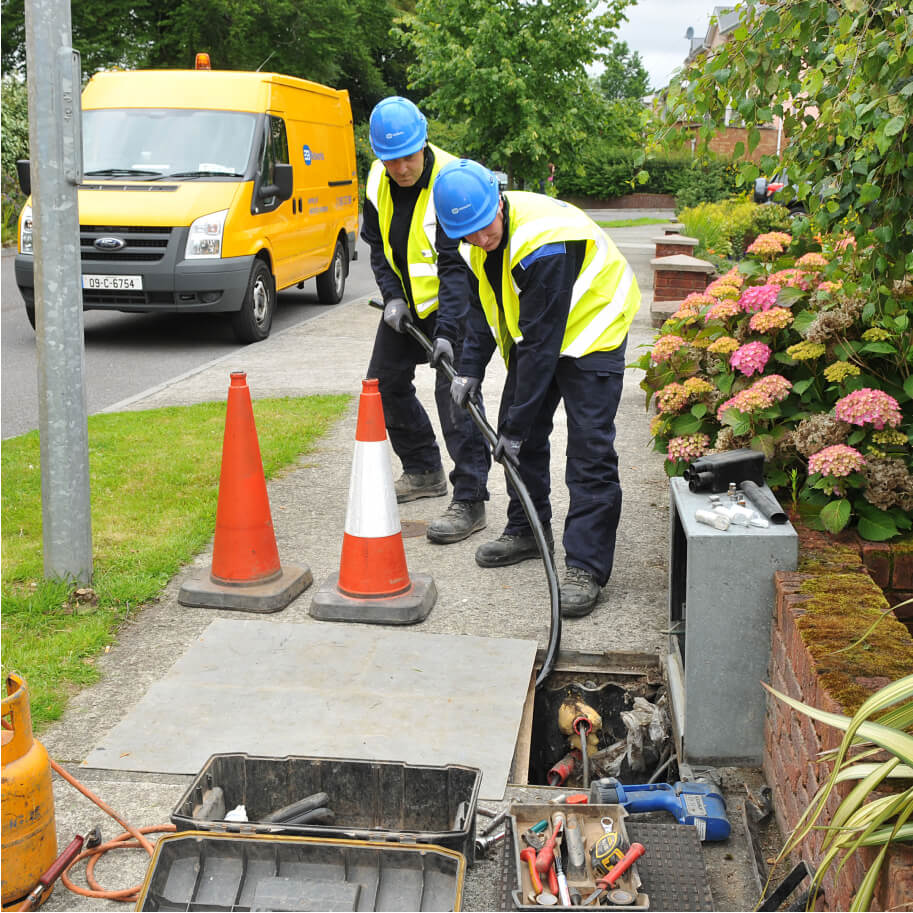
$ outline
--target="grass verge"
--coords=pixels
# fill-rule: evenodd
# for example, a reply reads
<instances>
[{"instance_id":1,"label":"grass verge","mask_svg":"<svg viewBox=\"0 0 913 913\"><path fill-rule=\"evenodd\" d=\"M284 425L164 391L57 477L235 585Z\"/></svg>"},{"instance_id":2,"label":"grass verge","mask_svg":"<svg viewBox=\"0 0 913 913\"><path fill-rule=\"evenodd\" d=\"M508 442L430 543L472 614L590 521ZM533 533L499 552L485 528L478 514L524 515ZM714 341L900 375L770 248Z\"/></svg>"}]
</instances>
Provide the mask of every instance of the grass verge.
<instances>
[{"instance_id":1,"label":"grass verge","mask_svg":"<svg viewBox=\"0 0 913 913\"><path fill-rule=\"evenodd\" d=\"M644 217L638 218L620 219L604 221L597 221L598 225L605 228L619 228L641 226L659 224L669 224L669 219L665 218Z\"/></svg>"},{"instance_id":2,"label":"grass verge","mask_svg":"<svg viewBox=\"0 0 913 913\"><path fill-rule=\"evenodd\" d=\"M214 532L225 418L225 402L90 416L88 422L94 572L92 589L76 590L71 583L43 580L41 480L38 432L34 432L2 442L2 667L22 674L29 685L33 723L37 730L63 713L69 694L99 678L94 661L138 608L154 599L179 568L207 545ZM265 477L270 478L308 452L346 408L348 395L257 400L253 407Z\"/></svg>"}]
</instances>

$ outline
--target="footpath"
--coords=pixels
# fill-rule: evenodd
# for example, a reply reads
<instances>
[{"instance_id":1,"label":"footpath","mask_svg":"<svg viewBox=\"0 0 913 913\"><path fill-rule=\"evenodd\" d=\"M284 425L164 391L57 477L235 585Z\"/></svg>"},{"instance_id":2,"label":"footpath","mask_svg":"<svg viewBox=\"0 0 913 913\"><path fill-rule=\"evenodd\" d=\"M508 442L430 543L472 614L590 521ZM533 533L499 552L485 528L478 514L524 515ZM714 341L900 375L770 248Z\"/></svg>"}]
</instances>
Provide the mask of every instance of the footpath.
<instances>
[{"instance_id":1,"label":"footpath","mask_svg":"<svg viewBox=\"0 0 913 913\"><path fill-rule=\"evenodd\" d=\"M176 602L182 580L211 565L211 551L202 554L170 582L157 602L142 609L120 634L114 647L97 662L102 680L73 697L63 719L41 735L49 753L135 826L165 824L190 781L188 776L107 770L80 766L110 731L171 668L215 618L250 618L284 624L319 625L306 612L315 588L338 568L349 486L358 400L379 314L360 298L107 410L141 410L225 399L231 371L245 371L252 398L349 393L353 401L341 420L296 466L268 484L269 498L281 561L311 566L315 584L284 610L267 616L189 608ZM660 655L667 637L668 485L661 454L652 451L639 371L628 369L617 419L617 444L624 501L613 575L592 616L563 622L561 649L586 654L613 652ZM533 640L543 649L548 639L550 604L541 562L530 561L506 570L478 569L473 556L478 544L500 535L505 520L506 496L502 470L492 467L487 529L458 544L437 547L421 535L403 537L408 568L433 575L439 596L427 620L406 630L425 633ZM751 909L757 900L738 805L729 809L734 834L725 847L704 848L716 909ZM652 240L663 228L652 225L609 231L636 272L644 300L629 337L627 360L631 363L654 338L649 315L652 290ZM117 826L67 784L54 777L59 847L98 822L109 840ZM552 438L553 502L557 568L562 573L561 531L568 500L563 478L566 431L560 408ZM498 853L468 871L462 907L467 910L497 909ZM106 887L125 887L142 882L148 861L141 851L107 854L95 874ZM50 910L123 910L124 904L76 896L59 885L45 907ZM445 497L399 505L402 526L423 529L449 502ZM493 361L483 388L490 411L495 409L503 378L502 365ZM432 370L420 366L416 379L418 393L435 422ZM757 771L731 769L728 775L737 797L747 777L757 786ZM162 731L154 735L163 740L181 740L181 732ZM624 216L655 215L671 218L672 213L625 212ZM241 660L236 673L240 681L249 673ZM601 212L596 218L618 218L618 213Z\"/></svg>"}]
</instances>

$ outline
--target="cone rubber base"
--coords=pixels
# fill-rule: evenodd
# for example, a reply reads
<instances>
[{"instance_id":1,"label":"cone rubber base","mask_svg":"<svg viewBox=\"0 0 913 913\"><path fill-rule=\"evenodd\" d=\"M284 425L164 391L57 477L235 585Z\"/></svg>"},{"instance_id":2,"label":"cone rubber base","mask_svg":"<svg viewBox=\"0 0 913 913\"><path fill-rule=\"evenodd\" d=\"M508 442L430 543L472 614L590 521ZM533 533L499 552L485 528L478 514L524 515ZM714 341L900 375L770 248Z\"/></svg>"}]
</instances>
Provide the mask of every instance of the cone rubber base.
<instances>
[{"instance_id":1,"label":"cone rubber base","mask_svg":"<svg viewBox=\"0 0 913 913\"><path fill-rule=\"evenodd\" d=\"M411 574L411 588L400 596L375 598L353 597L343 594L338 587L338 572L327 579L315 593L308 613L317 620L397 625L404 625L417 623L425 619L436 601L437 592L432 576L425 574Z\"/></svg>"},{"instance_id":2,"label":"cone rubber base","mask_svg":"<svg viewBox=\"0 0 913 913\"><path fill-rule=\"evenodd\" d=\"M284 608L312 584L313 578L310 568L284 564L279 577L266 583L249 583L230 585L215 583L211 578L209 572L186 581L179 590L178 603L188 606L266 613L276 612Z\"/></svg>"}]
</instances>

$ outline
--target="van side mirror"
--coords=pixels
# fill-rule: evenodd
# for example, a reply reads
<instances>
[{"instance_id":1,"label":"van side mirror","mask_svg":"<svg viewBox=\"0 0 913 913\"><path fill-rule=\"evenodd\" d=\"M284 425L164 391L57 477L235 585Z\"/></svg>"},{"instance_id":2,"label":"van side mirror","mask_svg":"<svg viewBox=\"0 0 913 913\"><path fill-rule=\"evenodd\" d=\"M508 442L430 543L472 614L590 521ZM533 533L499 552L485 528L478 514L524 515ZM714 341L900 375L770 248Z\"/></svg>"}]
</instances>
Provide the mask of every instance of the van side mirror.
<instances>
[{"instance_id":1,"label":"van side mirror","mask_svg":"<svg viewBox=\"0 0 913 913\"><path fill-rule=\"evenodd\" d=\"M274 174L275 184L261 185L258 196L262 199L277 197L279 202L283 202L291 197L293 193L293 166L289 164L277 163L274 166Z\"/></svg>"},{"instance_id":2,"label":"van side mirror","mask_svg":"<svg viewBox=\"0 0 913 913\"><path fill-rule=\"evenodd\" d=\"M30 162L28 159L21 159L16 161L16 166L19 183L21 189L26 196L31 195Z\"/></svg>"}]
</instances>

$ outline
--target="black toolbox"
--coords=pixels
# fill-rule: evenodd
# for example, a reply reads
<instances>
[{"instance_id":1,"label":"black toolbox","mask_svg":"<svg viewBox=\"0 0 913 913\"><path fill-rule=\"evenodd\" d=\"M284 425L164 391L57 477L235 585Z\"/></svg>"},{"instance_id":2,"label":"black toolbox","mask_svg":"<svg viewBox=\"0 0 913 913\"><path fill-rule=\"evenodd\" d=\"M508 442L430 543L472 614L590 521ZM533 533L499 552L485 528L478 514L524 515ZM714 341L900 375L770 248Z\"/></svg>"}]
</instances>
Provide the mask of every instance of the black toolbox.
<instances>
[{"instance_id":1,"label":"black toolbox","mask_svg":"<svg viewBox=\"0 0 913 913\"><path fill-rule=\"evenodd\" d=\"M217 831L221 833L252 833L439 845L463 854L470 866L474 861L475 821L482 771L462 765L424 766L398 762L291 756L276 758L236 753L212 755L178 803L170 818L179 831ZM333 824L274 824L263 820L276 810L318 792L325 792L336 819ZM248 824L193 818L194 809L214 787L221 787L226 810L245 805Z\"/></svg>"},{"instance_id":2,"label":"black toolbox","mask_svg":"<svg viewBox=\"0 0 913 913\"><path fill-rule=\"evenodd\" d=\"M297 911L460 911L466 860L460 853L441 847L406 843L392 844L255 834L237 835L193 831L167 835L158 841L135 907L141 911Z\"/></svg>"}]
</instances>

